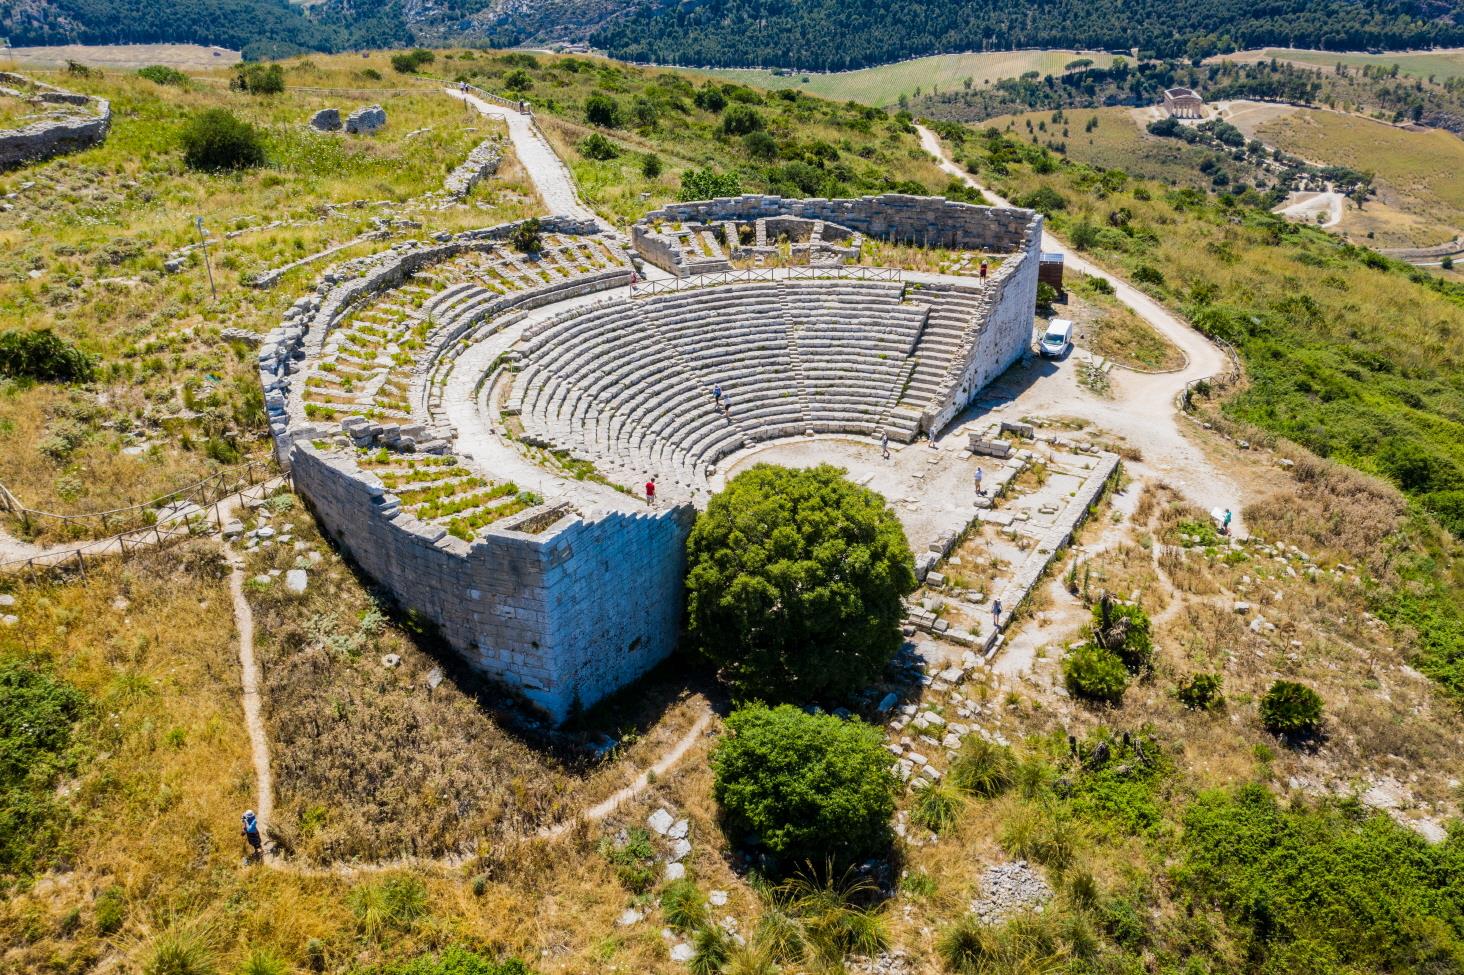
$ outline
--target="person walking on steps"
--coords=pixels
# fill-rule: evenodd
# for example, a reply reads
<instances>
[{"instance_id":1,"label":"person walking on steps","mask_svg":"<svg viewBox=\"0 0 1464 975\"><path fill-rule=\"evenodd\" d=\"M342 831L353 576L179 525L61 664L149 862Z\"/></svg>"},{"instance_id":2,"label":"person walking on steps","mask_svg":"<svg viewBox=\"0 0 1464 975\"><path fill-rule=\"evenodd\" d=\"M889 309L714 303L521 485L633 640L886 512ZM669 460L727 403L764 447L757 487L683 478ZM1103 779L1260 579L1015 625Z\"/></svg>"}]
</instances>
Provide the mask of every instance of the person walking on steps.
<instances>
[{"instance_id":1,"label":"person walking on steps","mask_svg":"<svg viewBox=\"0 0 1464 975\"><path fill-rule=\"evenodd\" d=\"M248 843L252 851L251 858L258 859L262 857L262 841L258 823L255 812L251 809L245 811L242 817L243 827L242 834Z\"/></svg>"},{"instance_id":2,"label":"person walking on steps","mask_svg":"<svg viewBox=\"0 0 1464 975\"><path fill-rule=\"evenodd\" d=\"M645 493L648 504L654 506L656 497L656 485L654 475L645 483Z\"/></svg>"},{"instance_id":3,"label":"person walking on steps","mask_svg":"<svg viewBox=\"0 0 1464 975\"><path fill-rule=\"evenodd\" d=\"M974 472L974 483L975 491L978 496L984 496L983 480L984 478L984 469L979 465Z\"/></svg>"},{"instance_id":4,"label":"person walking on steps","mask_svg":"<svg viewBox=\"0 0 1464 975\"><path fill-rule=\"evenodd\" d=\"M1002 608L1002 604L1000 598L994 598L992 605L992 622L993 628L999 627Z\"/></svg>"},{"instance_id":5,"label":"person walking on steps","mask_svg":"<svg viewBox=\"0 0 1464 975\"><path fill-rule=\"evenodd\" d=\"M715 383L711 391L714 401L715 406L720 410L723 396L723 392L719 383Z\"/></svg>"},{"instance_id":6,"label":"person walking on steps","mask_svg":"<svg viewBox=\"0 0 1464 975\"><path fill-rule=\"evenodd\" d=\"M883 459L890 460L889 438L887 432L882 430L880 437L880 446Z\"/></svg>"}]
</instances>

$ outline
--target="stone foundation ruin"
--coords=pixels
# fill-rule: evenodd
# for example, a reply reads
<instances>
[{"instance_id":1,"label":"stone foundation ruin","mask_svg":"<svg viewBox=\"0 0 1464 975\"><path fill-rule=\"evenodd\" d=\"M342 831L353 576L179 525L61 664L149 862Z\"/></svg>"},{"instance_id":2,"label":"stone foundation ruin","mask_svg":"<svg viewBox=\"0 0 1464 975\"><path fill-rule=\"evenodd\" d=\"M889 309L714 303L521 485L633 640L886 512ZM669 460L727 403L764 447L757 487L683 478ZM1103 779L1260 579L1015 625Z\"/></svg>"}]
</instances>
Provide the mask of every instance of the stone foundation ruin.
<instances>
[{"instance_id":1,"label":"stone foundation ruin","mask_svg":"<svg viewBox=\"0 0 1464 975\"><path fill-rule=\"evenodd\" d=\"M16 129L0 131L0 170L40 162L58 155L80 151L102 142L108 134L112 111L108 101L37 82L17 74L0 71L0 94L27 100L38 108L38 113L50 116Z\"/></svg>"},{"instance_id":2,"label":"stone foundation ruin","mask_svg":"<svg viewBox=\"0 0 1464 975\"><path fill-rule=\"evenodd\" d=\"M846 201L795 201L757 196L679 205L648 215L632 232L637 256L659 266L695 266L669 259L687 225L740 224L729 249L753 248L768 230L805 248L813 265L758 272L745 280L681 278L632 289L632 256L592 222L546 217L541 252L521 255L507 243L515 224L405 245L331 269L259 349L260 371L277 451L329 534L402 603L432 620L469 666L506 684L557 722L631 682L674 650L681 616L685 540L693 519L737 456L762 444L821 435L907 441L943 427L1031 344L1041 218L1033 213L898 196ZM993 275L983 279L858 266L862 237L973 249L1003 256ZM648 506L639 487L653 476L659 503ZM716 384L728 399L720 405L709 394Z\"/></svg>"}]
</instances>

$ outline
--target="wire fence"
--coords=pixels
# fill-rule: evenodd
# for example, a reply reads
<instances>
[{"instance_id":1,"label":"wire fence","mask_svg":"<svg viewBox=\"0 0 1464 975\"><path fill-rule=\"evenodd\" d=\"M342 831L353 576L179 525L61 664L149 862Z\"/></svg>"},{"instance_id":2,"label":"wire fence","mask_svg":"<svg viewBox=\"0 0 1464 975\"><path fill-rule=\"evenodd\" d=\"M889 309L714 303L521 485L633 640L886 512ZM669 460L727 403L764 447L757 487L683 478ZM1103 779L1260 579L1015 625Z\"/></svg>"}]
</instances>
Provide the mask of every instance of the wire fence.
<instances>
[{"instance_id":1,"label":"wire fence","mask_svg":"<svg viewBox=\"0 0 1464 975\"><path fill-rule=\"evenodd\" d=\"M1226 354L1227 364L1225 371L1209 376L1187 381L1179 396L1179 406L1185 412L1190 412L1193 408L1192 399L1194 394L1198 392L1205 394L1212 390L1225 388L1238 380L1242 373L1240 358L1234 347L1228 342L1219 338L1210 338L1210 340Z\"/></svg>"},{"instance_id":2,"label":"wire fence","mask_svg":"<svg viewBox=\"0 0 1464 975\"><path fill-rule=\"evenodd\" d=\"M292 481L287 473L248 484L204 507L141 528L125 531L112 536L68 548L48 549L31 557L0 562L0 576L16 574L28 575L76 573L85 577L89 564L104 558L118 557L124 561L140 553L158 550L188 539L223 533L231 506L263 501L281 488L290 489Z\"/></svg>"},{"instance_id":3,"label":"wire fence","mask_svg":"<svg viewBox=\"0 0 1464 975\"><path fill-rule=\"evenodd\" d=\"M139 504L97 512L62 514L25 507L4 485L0 485L0 509L14 515L20 522L24 533L30 534L49 525L58 526L71 538L91 531L122 532L151 526L169 514L193 506L201 508L276 476L273 461L257 460L224 470L168 494Z\"/></svg>"}]
</instances>

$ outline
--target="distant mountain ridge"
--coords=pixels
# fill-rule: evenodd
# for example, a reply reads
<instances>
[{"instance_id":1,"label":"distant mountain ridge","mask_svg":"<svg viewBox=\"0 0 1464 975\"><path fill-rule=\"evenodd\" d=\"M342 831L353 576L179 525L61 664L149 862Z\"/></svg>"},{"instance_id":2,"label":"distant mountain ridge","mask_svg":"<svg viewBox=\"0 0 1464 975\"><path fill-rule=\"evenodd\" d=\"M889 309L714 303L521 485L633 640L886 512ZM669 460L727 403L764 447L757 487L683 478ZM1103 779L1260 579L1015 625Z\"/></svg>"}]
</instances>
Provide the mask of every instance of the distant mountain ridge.
<instances>
[{"instance_id":1,"label":"distant mountain ridge","mask_svg":"<svg viewBox=\"0 0 1464 975\"><path fill-rule=\"evenodd\" d=\"M1333 50L1399 49L1464 45L1464 6L1457 0L1036 0L993 0L980 6L956 0L690 0L330 0L304 9L282 0L12 0L0 5L0 34L16 45L187 42L239 48L253 58L301 52L462 43L504 46L586 39L625 60L673 64L842 70L942 52L1027 48L1134 49L1163 57L1199 57L1228 50L1275 45Z\"/></svg>"}]
</instances>

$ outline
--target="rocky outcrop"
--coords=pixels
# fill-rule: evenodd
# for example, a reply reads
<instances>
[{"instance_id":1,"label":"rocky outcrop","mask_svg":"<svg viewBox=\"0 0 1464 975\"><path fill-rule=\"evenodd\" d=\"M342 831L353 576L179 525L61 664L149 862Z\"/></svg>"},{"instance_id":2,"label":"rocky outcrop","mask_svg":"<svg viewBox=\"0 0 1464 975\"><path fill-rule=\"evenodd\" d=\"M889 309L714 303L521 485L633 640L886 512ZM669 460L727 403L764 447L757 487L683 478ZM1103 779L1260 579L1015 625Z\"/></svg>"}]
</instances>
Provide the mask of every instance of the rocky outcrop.
<instances>
[{"instance_id":1,"label":"rocky outcrop","mask_svg":"<svg viewBox=\"0 0 1464 975\"><path fill-rule=\"evenodd\" d=\"M323 132L331 132L338 131L343 127L339 109L333 108L326 108L315 113L309 120L309 126L313 129Z\"/></svg>"},{"instance_id":2,"label":"rocky outcrop","mask_svg":"<svg viewBox=\"0 0 1464 975\"><path fill-rule=\"evenodd\" d=\"M42 119L24 127L0 132L0 170L43 161L58 155L79 151L101 143L110 129L111 109L107 101L31 81L19 75L0 72L0 84L25 95L39 105L69 105L81 107L93 106L94 115L67 115Z\"/></svg>"},{"instance_id":3,"label":"rocky outcrop","mask_svg":"<svg viewBox=\"0 0 1464 975\"><path fill-rule=\"evenodd\" d=\"M347 118L345 124L345 132L353 134L373 134L385 126L387 122L387 116L383 108L379 105L373 105L352 113Z\"/></svg>"}]
</instances>

